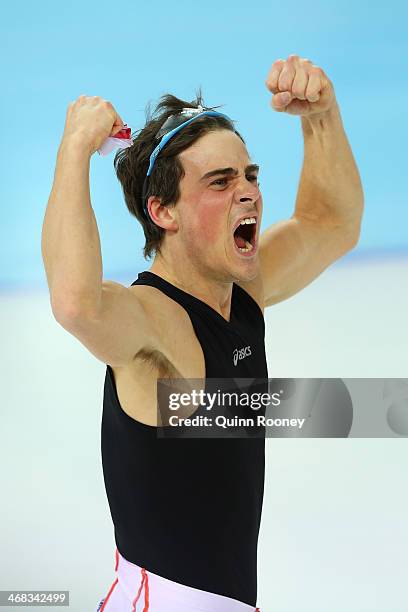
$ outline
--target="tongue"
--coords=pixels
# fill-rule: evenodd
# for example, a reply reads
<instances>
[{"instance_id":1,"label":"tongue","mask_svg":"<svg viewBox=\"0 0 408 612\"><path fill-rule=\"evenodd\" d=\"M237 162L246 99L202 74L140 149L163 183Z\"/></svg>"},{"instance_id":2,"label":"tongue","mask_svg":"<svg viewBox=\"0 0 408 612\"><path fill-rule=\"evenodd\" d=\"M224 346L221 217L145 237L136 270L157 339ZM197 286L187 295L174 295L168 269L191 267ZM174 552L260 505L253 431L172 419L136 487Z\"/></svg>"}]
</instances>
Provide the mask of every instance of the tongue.
<instances>
[{"instance_id":1,"label":"tongue","mask_svg":"<svg viewBox=\"0 0 408 612\"><path fill-rule=\"evenodd\" d=\"M246 242L243 237L239 236L240 235L236 235L234 236L235 242L239 248L245 248L246 246Z\"/></svg>"}]
</instances>

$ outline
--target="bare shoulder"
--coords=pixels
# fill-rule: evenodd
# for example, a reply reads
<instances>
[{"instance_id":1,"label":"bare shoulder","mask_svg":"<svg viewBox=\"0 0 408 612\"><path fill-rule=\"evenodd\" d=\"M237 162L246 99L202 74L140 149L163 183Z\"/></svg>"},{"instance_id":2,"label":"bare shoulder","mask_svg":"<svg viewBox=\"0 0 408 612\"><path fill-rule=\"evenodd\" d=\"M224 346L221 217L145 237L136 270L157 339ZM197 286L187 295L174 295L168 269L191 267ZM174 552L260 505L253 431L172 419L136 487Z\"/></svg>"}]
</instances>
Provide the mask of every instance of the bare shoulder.
<instances>
[{"instance_id":1,"label":"bare shoulder","mask_svg":"<svg viewBox=\"0 0 408 612\"><path fill-rule=\"evenodd\" d=\"M185 312L178 303L169 297L156 287L148 285L132 285L128 288L137 298L142 305L151 322L158 331L166 330L170 320L174 322L179 321Z\"/></svg>"},{"instance_id":2,"label":"bare shoulder","mask_svg":"<svg viewBox=\"0 0 408 612\"><path fill-rule=\"evenodd\" d=\"M251 296L258 305L263 313L265 308L264 290L263 281L261 273L259 273L256 277L250 281L243 282L239 282L235 283L239 286Z\"/></svg>"}]
</instances>

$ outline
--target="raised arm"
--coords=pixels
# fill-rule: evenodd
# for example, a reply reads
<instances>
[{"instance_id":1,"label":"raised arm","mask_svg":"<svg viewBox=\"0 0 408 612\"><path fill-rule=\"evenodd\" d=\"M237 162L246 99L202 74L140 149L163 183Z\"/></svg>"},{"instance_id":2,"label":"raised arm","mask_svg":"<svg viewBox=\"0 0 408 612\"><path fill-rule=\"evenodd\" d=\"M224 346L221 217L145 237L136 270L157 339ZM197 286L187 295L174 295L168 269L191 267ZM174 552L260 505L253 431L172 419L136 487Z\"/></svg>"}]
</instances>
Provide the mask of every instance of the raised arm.
<instances>
[{"instance_id":1,"label":"raised arm","mask_svg":"<svg viewBox=\"0 0 408 612\"><path fill-rule=\"evenodd\" d=\"M123 124L110 103L100 98L80 96L77 101L69 105L63 138L58 151L53 185L47 206L42 231L42 254L48 283L52 311L57 321L68 331L74 335L100 360L111 365L123 365L130 361L142 346L149 341L150 328L144 309L130 289L111 281L103 281L103 273L100 240L95 216L91 204L89 182L90 158L108 136L117 133Z\"/></svg>"},{"instance_id":2,"label":"raised arm","mask_svg":"<svg viewBox=\"0 0 408 612\"><path fill-rule=\"evenodd\" d=\"M279 222L267 228L260 238L260 256L265 306L270 306L295 294L311 282L331 264L356 246L359 238L364 205L364 197L361 179L343 124L332 84L323 70L306 59L291 54L287 61L278 60L273 64L265 85L274 94L271 103L274 110L300 116L304 139L305 154L294 214L290 219Z\"/></svg>"}]
</instances>

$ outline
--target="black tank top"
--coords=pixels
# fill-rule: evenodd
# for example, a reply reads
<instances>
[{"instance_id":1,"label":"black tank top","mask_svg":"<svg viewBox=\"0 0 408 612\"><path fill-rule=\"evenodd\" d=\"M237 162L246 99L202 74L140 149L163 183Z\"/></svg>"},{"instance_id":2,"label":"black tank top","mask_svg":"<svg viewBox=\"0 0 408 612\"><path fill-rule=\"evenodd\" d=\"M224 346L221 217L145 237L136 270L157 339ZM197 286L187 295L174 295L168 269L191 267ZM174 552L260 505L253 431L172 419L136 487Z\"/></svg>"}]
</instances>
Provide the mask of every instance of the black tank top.
<instances>
[{"instance_id":1,"label":"black tank top","mask_svg":"<svg viewBox=\"0 0 408 612\"><path fill-rule=\"evenodd\" d=\"M107 365L105 378L101 435L103 475L114 528L116 545L121 555L129 561L170 580L195 588L233 598L256 607L257 587L257 548L264 489L265 437L241 438L199 438L175 439L158 438L156 427L144 424L127 415L121 407L111 367ZM183 307L188 314L205 357L206 378L264 378L266 386L261 392L267 392L267 369L264 340L265 326L261 309L252 297L238 285L233 284L230 322L203 301L183 291L150 271L143 271L131 285L141 284L156 287Z\"/></svg>"}]
</instances>

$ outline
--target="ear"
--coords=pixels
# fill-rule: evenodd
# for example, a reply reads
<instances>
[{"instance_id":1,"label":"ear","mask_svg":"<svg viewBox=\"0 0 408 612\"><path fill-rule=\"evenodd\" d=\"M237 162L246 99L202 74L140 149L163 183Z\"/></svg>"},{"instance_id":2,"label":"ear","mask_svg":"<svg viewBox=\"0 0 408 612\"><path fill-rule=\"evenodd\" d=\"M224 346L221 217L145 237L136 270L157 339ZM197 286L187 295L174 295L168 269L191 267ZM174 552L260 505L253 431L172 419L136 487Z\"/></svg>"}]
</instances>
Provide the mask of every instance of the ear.
<instances>
[{"instance_id":1,"label":"ear","mask_svg":"<svg viewBox=\"0 0 408 612\"><path fill-rule=\"evenodd\" d=\"M167 230L177 230L178 228L177 214L175 213L175 209L167 206L162 206L160 197L153 196L149 196L147 203L147 208L154 223L160 227Z\"/></svg>"}]
</instances>

